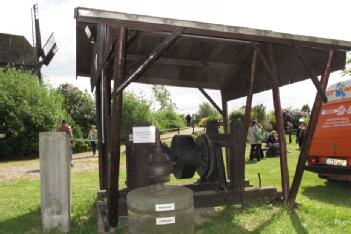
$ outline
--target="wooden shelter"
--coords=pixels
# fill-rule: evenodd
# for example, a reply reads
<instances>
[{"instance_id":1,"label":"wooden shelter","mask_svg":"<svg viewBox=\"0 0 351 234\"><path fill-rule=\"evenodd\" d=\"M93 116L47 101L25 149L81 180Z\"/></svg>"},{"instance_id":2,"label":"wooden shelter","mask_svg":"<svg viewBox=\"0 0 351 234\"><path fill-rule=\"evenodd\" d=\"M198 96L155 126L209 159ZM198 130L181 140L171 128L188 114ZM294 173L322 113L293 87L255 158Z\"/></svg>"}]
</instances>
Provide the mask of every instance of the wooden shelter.
<instances>
[{"instance_id":1,"label":"wooden shelter","mask_svg":"<svg viewBox=\"0 0 351 234\"><path fill-rule=\"evenodd\" d=\"M33 48L24 36L8 34L0 33L0 67L4 67L9 66L15 67L19 69L28 70L34 72L37 64L37 60L36 55L35 48Z\"/></svg>"},{"instance_id":2,"label":"wooden shelter","mask_svg":"<svg viewBox=\"0 0 351 234\"><path fill-rule=\"evenodd\" d=\"M228 204L234 202L236 198L249 195L242 184L245 177L245 141L250 118L252 94L267 90L272 90L279 136L284 136L284 129L280 102L279 87L310 78L318 91L307 135L307 141L301 153L294 181L290 190L289 184L285 138L281 137L279 144L283 201L293 204L302 176L305 157L314 128L321 102L327 100L324 92L330 73L345 68L346 52L351 49L351 42L281 33L263 30L154 17L83 8L75 8L76 26L76 75L90 77L92 90L96 91L97 123L100 130L99 142L100 146L99 162L100 172L100 189L107 189L108 220L112 226L117 226L118 208L120 193L118 187L120 154L119 149L123 90L132 82L199 88L223 116L225 134L233 141L226 157L228 168L227 175L231 185L229 191L211 193L205 198L219 201L211 205ZM247 96L244 125L241 131L229 132L227 101ZM222 107L218 107L203 89L220 90L222 98ZM110 88L112 79L114 86ZM319 81L318 76L322 77Z\"/></svg>"}]
</instances>

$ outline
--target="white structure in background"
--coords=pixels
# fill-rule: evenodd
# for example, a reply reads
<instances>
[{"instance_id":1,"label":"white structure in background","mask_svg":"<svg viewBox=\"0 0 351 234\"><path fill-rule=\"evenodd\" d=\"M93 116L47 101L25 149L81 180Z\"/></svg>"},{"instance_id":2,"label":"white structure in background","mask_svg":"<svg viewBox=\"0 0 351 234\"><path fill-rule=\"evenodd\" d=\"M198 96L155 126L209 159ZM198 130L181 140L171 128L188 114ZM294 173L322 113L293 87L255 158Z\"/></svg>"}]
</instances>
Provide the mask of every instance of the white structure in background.
<instances>
[{"instance_id":1,"label":"white structure in background","mask_svg":"<svg viewBox=\"0 0 351 234\"><path fill-rule=\"evenodd\" d=\"M69 232L70 220L71 195L70 180L70 147L68 138L66 134L62 132L41 132L39 136L40 173L41 189L41 212L43 229L51 229L56 227L65 232Z\"/></svg>"}]
</instances>

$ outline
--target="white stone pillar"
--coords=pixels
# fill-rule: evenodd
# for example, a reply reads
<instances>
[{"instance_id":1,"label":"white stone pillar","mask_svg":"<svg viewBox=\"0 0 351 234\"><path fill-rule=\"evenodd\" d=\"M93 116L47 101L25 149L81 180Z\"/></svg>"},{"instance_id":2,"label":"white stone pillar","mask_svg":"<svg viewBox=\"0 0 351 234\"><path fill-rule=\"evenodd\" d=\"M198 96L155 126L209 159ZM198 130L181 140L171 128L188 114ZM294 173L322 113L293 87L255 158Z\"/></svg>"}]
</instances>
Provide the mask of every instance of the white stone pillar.
<instances>
[{"instance_id":1,"label":"white stone pillar","mask_svg":"<svg viewBox=\"0 0 351 234\"><path fill-rule=\"evenodd\" d=\"M66 134L62 132L41 132L39 135L39 146L40 168L41 194L41 206L42 226L44 230L57 227L64 232L68 232L70 224L71 191L70 184L70 146L68 138Z\"/></svg>"}]
</instances>

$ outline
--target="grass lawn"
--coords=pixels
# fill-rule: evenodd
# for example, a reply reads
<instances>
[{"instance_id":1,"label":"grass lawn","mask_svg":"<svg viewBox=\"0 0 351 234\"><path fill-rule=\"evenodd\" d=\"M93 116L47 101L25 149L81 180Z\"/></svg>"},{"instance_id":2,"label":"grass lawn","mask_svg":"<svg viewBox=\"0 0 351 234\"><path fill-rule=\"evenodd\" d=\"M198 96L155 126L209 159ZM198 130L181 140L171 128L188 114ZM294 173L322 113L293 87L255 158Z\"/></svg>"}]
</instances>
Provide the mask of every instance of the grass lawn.
<instances>
[{"instance_id":1,"label":"grass lawn","mask_svg":"<svg viewBox=\"0 0 351 234\"><path fill-rule=\"evenodd\" d=\"M314 174L305 172L297 199L300 205L298 209L290 210L278 203L271 204L261 201L244 208L237 206L219 207L218 215L201 224L196 226L196 233L328 233L351 233L351 183L342 183L328 182L319 178ZM37 178L13 179L5 181L0 181L0 233L41 233L40 202L40 186L38 177ZM73 201L71 233L96 233L96 220L95 199L98 186L98 172L94 171L87 172L72 172L72 197ZM260 172L263 186L274 185L281 191L279 162L279 158L269 158L257 163L247 162L246 167L246 176L253 186L258 186L258 180L257 173ZM298 155L295 144L288 146L288 156L290 180L292 180ZM120 185L124 185L125 171L122 171ZM123 227L117 231L123 233L127 228ZM19 165L23 162L12 162L13 166ZM54 230L48 233L59 233ZM121 160L125 161L124 155Z\"/></svg>"}]
</instances>

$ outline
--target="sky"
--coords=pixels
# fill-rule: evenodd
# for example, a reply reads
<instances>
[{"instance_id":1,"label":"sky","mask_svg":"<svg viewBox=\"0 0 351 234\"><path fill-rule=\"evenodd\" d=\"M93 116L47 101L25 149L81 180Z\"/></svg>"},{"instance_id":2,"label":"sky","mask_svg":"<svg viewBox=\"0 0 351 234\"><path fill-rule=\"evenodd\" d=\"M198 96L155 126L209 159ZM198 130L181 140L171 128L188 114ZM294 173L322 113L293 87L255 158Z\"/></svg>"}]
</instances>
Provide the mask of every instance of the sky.
<instances>
[{"instance_id":1,"label":"sky","mask_svg":"<svg viewBox=\"0 0 351 234\"><path fill-rule=\"evenodd\" d=\"M233 0L195 0L191 1L187 0L101 0L97 1L87 0L2 0L2 11L0 15L0 32L20 35L24 35L31 44L32 42L31 8L34 3L38 3L42 38L43 44L52 32L54 32L59 50L49 66L42 69L44 81L54 87L62 83L71 83L81 89L90 91L90 83L88 78L80 77L76 79L75 70L75 31L74 8L80 6L129 13L171 18L254 28L270 30L280 32L337 39L351 41L349 9L351 9L351 1L343 0L324 1L320 0L296 0L292 1L254 0L239 1ZM282 107L300 108L305 104L312 106L316 91L310 79L280 88ZM172 101L177 105L177 111L186 114L196 113L199 103L207 101L197 89L172 87L168 87L171 93ZM253 105L264 104L268 110L273 110L271 90L253 95ZM141 92L147 97L151 98L151 89L149 85L133 84L126 90ZM229 111L245 105L245 98L229 101ZM342 76L337 71L331 75L329 84L351 78ZM208 92L220 106L221 100L219 91L208 90Z\"/></svg>"}]
</instances>

